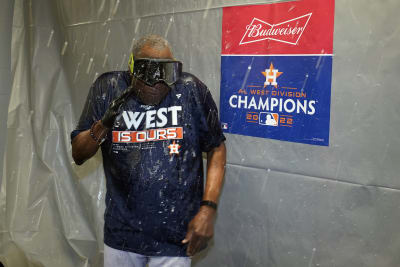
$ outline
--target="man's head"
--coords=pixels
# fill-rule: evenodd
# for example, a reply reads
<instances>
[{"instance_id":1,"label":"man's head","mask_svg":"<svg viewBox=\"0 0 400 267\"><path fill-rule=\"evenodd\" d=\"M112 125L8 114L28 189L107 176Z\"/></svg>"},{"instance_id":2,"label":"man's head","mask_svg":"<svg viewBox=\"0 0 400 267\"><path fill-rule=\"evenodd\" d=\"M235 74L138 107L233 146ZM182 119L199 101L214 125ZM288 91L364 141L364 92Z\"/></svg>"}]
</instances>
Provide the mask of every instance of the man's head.
<instances>
[{"instance_id":1,"label":"man's head","mask_svg":"<svg viewBox=\"0 0 400 267\"><path fill-rule=\"evenodd\" d=\"M172 50L167 40L160 36L156 35L148 35L141 38L137 41L135 43L132 50L132 54L135 60L137 59L144 58L167 59L174 59L173 57Z\"/></svg>"},{"instance_id":2,"label":"man's head","mask_svg":"<svg viewBox=\"0 0 400 267\"><path fill-rule=\"evenodd\" d=\"M159 104L169 92L170 88L168 85L168 78L176 78L175 72L180 74L181 67L175 62L171 62L174 60L172 52L167 40L157 35L150 35L140 38L134 45L132 51L132 56L130 69L133 76L132 83L136 93L136 95L143 103L151 105ZM171 74L169 76L159 80L160 72L165 75L165 73Z\"/></svg>"}]
</instances>

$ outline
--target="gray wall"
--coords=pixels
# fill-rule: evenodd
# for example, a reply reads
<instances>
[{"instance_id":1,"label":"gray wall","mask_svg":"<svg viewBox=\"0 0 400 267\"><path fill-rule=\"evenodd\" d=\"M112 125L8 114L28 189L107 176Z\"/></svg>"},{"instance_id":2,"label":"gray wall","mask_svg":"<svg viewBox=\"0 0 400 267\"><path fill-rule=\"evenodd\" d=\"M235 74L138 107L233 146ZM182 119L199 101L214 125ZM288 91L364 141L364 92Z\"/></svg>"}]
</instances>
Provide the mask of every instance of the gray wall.
<instances>
[{"instance_id":1,"label":"gray wall","mask_svg":"<svg viewBox=\"0 0 400 267\"><path fill-rule=\"evenodd\" d=\"M394 267L400 265L400 217L399 202L400 142L397 137L400 130L400 92L398 82L400 67L400 27L400 1L336 0L335 20L330 147L321 147L227 134L228 161L226 179L219 210L215 237L210 247L194 259L195 266L267 266L271 267L314 266L338 266ZM266 3L272 1L188 0L104 1L56 0L15 1L13 35L13 89L8 116L8 135L16 138L8 139L5 170L6 188L0 195L0 258L8 261L12 266L56 266L102 266L102 231L105 187L99 154L81 167L74 166L70 154L69 133L76 123L91 83L101 73L108 70L125 69L132 41L144 33L156 33L167 37L175 49L175 56L183 61L185 70L194 73L208 85L215 99L219 102L221 24L222 6L252 3ZM13 265L17 251L25 263Z\"/></svg>"}]
</instances>

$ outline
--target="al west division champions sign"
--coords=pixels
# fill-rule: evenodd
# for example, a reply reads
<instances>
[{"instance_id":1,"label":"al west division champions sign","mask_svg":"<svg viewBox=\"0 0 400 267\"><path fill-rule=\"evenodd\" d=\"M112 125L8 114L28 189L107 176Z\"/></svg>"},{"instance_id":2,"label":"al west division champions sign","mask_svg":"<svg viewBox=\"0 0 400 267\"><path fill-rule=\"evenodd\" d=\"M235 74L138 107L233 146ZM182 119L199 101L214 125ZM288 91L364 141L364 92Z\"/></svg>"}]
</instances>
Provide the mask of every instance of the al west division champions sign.
<instances>
[{"instance_id":1,"label":"al west division champions sign","mask_svg":"<svg viewBox=\"0 0 400 267\"><path fill-rule=\"evenodd\" d=\"M334 0L302 0L297 1L273 4L232 7L224 8L223 13L221 72L221 121L224 132L258 137L325 146L329 145L330 106L332 66L334 14Z\"/></svg>"}]
</instances>

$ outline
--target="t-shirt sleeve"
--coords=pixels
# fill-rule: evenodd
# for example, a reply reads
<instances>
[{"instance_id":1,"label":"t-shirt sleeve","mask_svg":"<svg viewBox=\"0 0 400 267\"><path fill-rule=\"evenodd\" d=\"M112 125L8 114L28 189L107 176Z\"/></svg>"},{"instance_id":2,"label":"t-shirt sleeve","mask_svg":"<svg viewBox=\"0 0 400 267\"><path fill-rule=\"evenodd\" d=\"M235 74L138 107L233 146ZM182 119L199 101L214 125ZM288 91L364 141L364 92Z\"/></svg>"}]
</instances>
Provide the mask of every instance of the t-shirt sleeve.
<instances>
[{"instance_id":1,"label":"t-shirt sleeve","mask_svg":"<svg viewBox=\"0 0 400 267\"><path fill-rule=\"evenodd\" d=\"M219 146L222 142L226 140L222 130L218 114L218 110L216 105L212 97L211 93L204 83L197 79L196 84L198 96L198 103L201 116L200 117L199 134L200 132L200 147L203 152L208 152L214 148Z\"/></svg>"},{"instance_id":2,"label":"t-shirt sleeve","mask_svg":"<svg viewBox=\"0 0 400 267\"><path fill-rule=\"evenodd\" d=\"M83 109L80 118L76 127L71 133L71 140L83 131L90 129L93 123L101 119L107 107L108 106L106 102L109 97L108 94L108 85L107 81L104 76L100 76L91 86Z\"/></svg>"}]
</instances>

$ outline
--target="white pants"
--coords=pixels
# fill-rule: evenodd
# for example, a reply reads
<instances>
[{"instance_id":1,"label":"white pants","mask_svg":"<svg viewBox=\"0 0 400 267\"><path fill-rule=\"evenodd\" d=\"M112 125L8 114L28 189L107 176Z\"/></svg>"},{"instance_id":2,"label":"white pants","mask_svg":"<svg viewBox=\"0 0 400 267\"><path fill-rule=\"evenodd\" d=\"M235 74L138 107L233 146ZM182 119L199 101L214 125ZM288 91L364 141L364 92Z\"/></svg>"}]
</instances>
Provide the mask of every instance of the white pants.
<instances>
[{"instance_id":1,"label":"white pants","mask_svg":"<svg viewBox=\"0 0 400 267\"><path fill-rule=\"evenodd\" d=\"M187 257L180 257L158 256L146 256L138 254L131 252L123 251L112 248L104 244L104 267L146 267L146 263L150 267L191 267L191 258Z\"/></svg>"}]
</instances>

